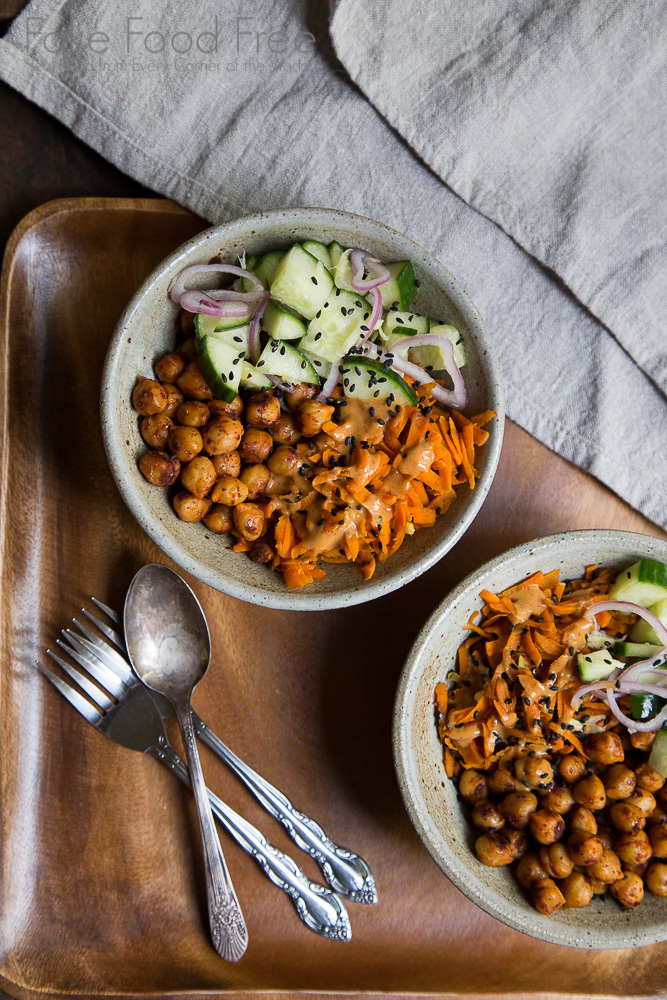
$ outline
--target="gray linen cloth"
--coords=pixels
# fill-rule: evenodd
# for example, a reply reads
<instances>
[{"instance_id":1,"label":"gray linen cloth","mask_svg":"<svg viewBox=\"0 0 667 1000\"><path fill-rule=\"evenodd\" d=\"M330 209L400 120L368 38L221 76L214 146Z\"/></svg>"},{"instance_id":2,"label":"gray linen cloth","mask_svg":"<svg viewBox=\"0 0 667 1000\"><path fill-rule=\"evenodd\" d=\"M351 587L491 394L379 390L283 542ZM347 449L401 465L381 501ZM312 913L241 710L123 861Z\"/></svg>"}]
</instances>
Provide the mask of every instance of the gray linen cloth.
<instances>
[{"instance_id":1,"label":"gray linen cloth","mask_svg":"<svg viewBox=\"0 0 667 1000\"><path fill-rule=\"evenodd\" d=\"M381 219L430 249L461 280L480 309L492 333L502 366L510 417L549 447L599 478L649 518L667 527L663 490L667 479L667 357L665 331L665 62L662 56L667 7L649 2L574 0L424 0L420 2L341 0L329 11L324 3L222 0L213 6L201 0L32 0L0 43L0 77L57 117L119 168L215 222L266 208L303 205L335 207Z\"/></svg>"}]
</instances>

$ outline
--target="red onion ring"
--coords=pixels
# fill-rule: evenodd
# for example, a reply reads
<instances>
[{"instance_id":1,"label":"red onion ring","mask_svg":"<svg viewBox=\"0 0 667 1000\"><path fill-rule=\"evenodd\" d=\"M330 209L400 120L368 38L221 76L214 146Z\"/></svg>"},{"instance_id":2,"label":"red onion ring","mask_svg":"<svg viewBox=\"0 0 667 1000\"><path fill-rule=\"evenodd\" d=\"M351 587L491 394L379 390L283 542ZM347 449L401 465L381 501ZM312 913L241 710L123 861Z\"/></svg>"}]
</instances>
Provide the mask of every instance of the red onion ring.
<instances>
[{"instance_id":1,"label":"red onion ring","mask_svg":"<svg viewBox=\"0 0 667 1000\"><path fill-rule=\"evenodd\" d=\"M210 273L218 273L229 274L249 280L263 296L265 289L259 278L246 269L235 265L227 264L202 264L187 267L172 279L168 287L168 294L175 303L180 304L181 297L186 290L185 282L195 274ZM212 299L220 297L220 292L226 292L225 298L230 294L238 301L254 301L258 296L254 293L242 293L231 290L213 290L209 293ZM247 295L254 295L253 299L246 298Z\"/></svg>"},{"instance_id":2,"label":"red onion ring","mask_svg":"<svg viewBox=\"0 0 667 1000\"><path fill-rule=\"evenodd\" d=\"M353 273L350 283L354 291L365 292L377 288L388 281L391 276L390 269L367 251L360 248L354 248L349 255ZM369 274L370 278L364 279L364 272Z\"/></svg>"},{"instance_id":3,"label":"red onion ring","mask_svg":"<svg viewBox=\"0 0 667 1000\"><path fill-rule=\"evenodd\" d=\"M194 290L188 290L182 294L179 303L184 310L193 313L198 313L223 318L249 319L251 312L251 305L245 302L226 301L220 302L214 300L205 292Z\"/></svg>"},{"instance_id":4,"label":"red onion ring","mask_svg":"<svg viewBox=\"0 0 667 1000\"><path fill-rule=\"evenodd\" d=\"M618 677L630 681L638 675L651 669L656 660L664 657L667 652L667 629L653 613L634 602L618 601L605 601L592 604L584 615L594 622L596 614L606 611L617 611L628 614L634 614L642 618L653 627L663 644L661 649L650 657L635 663L626 668Z\"/></svg>"},{"instance_id":5,"label":"red onion ring","mask_svg":"<svg viewBox=\"0 0 667 1000\"><path fill-rule=\"evenodd\" d=\"M329 374L320 392L316 398L319 402L324 402L330 397L340 378L342 367L342 358L333 363Z\"/></svg>"},{"instance_id":6,"label":"red onion ring","mask_svg":"<svg viewBox=\"0 0 667 1000\"><path fill-rule=\"evenodd\" d=\"M260 354L260 343L259 339L260 327L260 322L269 299L269 293L266 291L253 313L249 329L249 352L251 356L252 363L256 364Z\"/></svg>"},{"instance_id":7,"label":"red onion ring","mask_svg":"<svg viewBox=\"0 0 667 1000\"><path fill-rule=\"evenodd\" d=\"M374 287L370 291L368 296L372 303L372 311L368 321L368 328L363 337L359 340L355 346L355 350L362 348L372 334L378 322L382 315L382 296Z\"/></svg>"},{"instance_id":8,"label":"red onion ring","mask_svg":"<svg viewBox=\"0 0 667 1000\"><path fill-rule=\"evenodd\" d=\"M446 368L454 383L454 390L449 390L437 384L431 390L432 397L450 408L460 410L467 406L467 391L459 369L454 362L453 351L453 346L447 337L437 335L423 335L423 337L412 337L404 339L412 341L429 337L437 338L438 342L443 341L450 345L446 358ZM385 348L379 349L380 360L390 353L393 357L393 367L412 378L420 384L434 382L433 377L421 367L405 359L398 353L396 344L389 353Z\"/></svg>"},{"instance_id":9,"label":"red onion ring","mask_svg":"<svg viewBox=\"0 0 667 1000\"><path fill-rule=\"evenodd\" d=\"M275 388L276 388L283 392L287 392L291 391L290 387L284 383L276 376L268 374L267 377L273 384Z\"/></svg>"}]
</instances>

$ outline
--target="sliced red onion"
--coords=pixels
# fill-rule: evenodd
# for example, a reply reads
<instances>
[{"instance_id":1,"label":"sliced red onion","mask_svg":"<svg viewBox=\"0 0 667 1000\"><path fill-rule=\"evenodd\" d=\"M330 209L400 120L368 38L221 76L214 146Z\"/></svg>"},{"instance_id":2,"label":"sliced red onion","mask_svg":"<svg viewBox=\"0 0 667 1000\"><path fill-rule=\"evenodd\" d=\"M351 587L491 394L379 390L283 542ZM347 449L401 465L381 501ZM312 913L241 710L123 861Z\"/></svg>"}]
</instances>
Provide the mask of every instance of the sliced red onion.
<instances>
[{"instance_id":1,"label":"sliced red onion","mask_svg":"<svg viewBox=\"0 0 667 1000\"><path fill-rule=\"evenodd\" d=\"M249 329L249 352L251 356L252 363L256 364L259 358L260 352L260 323L267 304L269 300L269 293L266 291L253 313Z\"/></svg>"},{"instance_id":2,"label":"sliced red onion","mask_svg":"<svg viewBox=\"0 0 667 1000\"><path fill-rule=\"evenodd\" d=\"M251 312L251 305L245 302L225 301L221 302L213 300L207 293L195 290L188 290L181 295L180 304L184 310L193 313L200 313L217 317L228 318L249 319Z\"/></svg>"},{"instance_id":3,"label":"sliced red onion","mask_svg":"<svg viewBox=\"0 0 667 1000\"><path fill-rule=\"evenodd\" d=\"M353 289L359 292L365 292L377 288L388 281L391 276L390 269L367 251L360 248L354 248L349 255L353 273L350 283ZM370 276L364 280L365 271Z\"/></svg>"},{"instance_id":4,"label":"sliced red onion","mask_svg":"<svg viewBox=\"0 0 667 1000\"><path fill-rule=\"evenodd\" d=\"M619 611L624 614L634 614L642 618L653 627L663 645L661 649L650 657L630 665L619 675L619 679L626 680L633 680L640 674L650 670L657 659L664 658L667 651L667 630L660 620L649 610L634 602L618 601L602 601L592 605L587 609L585 617L595 622L595 615L607 611Z\"/></svg>"},{"instance_id":5,"label":"sliced red onion","mask_svg":"<svg viewBox=\"0 0 667 1000\"><path fill-rule=\"evenodd\" d=\"M229 264L206 264L188 266L172 279L168 287L168 292L173 302L180 303L181 297L186 290L185 282L196 274L200 274L216 272L225 274L229 274L249 280L262 296L265 291L263 284L256 275L244 268ZM212 298L217 298L222 291L233 294L237 300L240 295L245 296L239 301L253 301L245 298L248 294L253 295L254 293L239 293L232 290L211 290L210 294ZM255 298L259 297L255 294Z\"/></svg>"},{"instance_id":6,"label":"sliced red onion","mask_svg":"<svg viewBox=\"0 0 667 1000\"><path fill-rule=\"evenodd\" d=\"M282 391L283 392L287 392L291 391L290 387L281 381L278 377L274 375L268 374L267 378L273 383L274 387Z\"/></svg>"},{"instance_id":7,"label":"sliced red onion","mask_svg":"<svg viewBox=\"0 0 667 1000\"><path fill-rule=\"evenodd\" d=\"M580 687L576 690L571 699L571 707L576 710L580 701L589 694L594 694L599 697L605 697L608 690L613 690L613 685L618 675L614 671L606 681L602 681L598 680L592 683ZM601 685L606 682L610 687L604 689Z\"/></svg>"},{"instance_id":8,"label":"sliced red onion","mask_svg":"<svg viewBox=\"0 0 667 1000\"><path fill-rule=\"evenodd\" d=\"M419 337L404 338L411 341L420 340L433 336L439 341L445 341L449 346L449 352L446 356L446 368L454 383L454 389L449 391L436 383L431 391L433 398L450 408L460 410L467 406L467 391L461 374L454 361L453 354L453 346L447 337L435 335L424 335ZM393 367L412 378L420 384L434 382L432 375L419 366L403 358L397 350L397 345L393 345L391 352ZM384 349L380 349L380 361L390 353ZM413 344L405 346L410 348Z\"/></svg>"},{"instance_id":9,"label":"sliced red onion","mask_svg":"<svg viewBox=\"0 0 667 1000\"><path fill-rule=\"evenodd\" d=\"M621 711L617 703L617 697L621 696L622 692L610 692L608 699L609 706L614 716L624 725L632 731L647 732L657 731L662 728L667 720L667 705L652 719L644 722L630 718Z\"/></svg>"},{"instance_id":10,"label":"sliced red onion","mask_svg":"<svg viewBox=\"0 0 667 1000\"><path fill-rule=\"evenodd\" d=\"M316 397L319 402L324 402L330 397L340 378L342 367L342 359L333 362L330 372L320 392Z\"/></svg>"},{"instance_id":11,"label":"sliced red onion","mask_svg":"<svg viewBox=\"0 0 667 1000\"><path fill-rule=\"evenodd\" d=\"M380 293L375 289L371 289L368 296L372 303L372 311L368 321L368 328L364 335L355 346L355 350L361 349L368 340L374 331L377 324L382 315L382 298Z\"/></svg>"}]
</instances>

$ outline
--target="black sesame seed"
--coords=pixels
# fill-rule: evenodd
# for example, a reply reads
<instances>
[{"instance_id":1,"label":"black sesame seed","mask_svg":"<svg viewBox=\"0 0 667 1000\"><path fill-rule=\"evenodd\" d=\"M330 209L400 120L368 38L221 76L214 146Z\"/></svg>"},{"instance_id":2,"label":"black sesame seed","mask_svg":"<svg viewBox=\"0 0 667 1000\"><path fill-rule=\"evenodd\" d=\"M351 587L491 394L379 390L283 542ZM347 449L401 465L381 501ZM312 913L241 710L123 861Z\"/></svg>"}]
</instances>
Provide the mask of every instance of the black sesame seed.
<instances>
[{"instance_id":1,"label":"black sesame seed","mask_svg":"<svg viewBox=\"0 0 667 1000\"><path fill-rule=\"evenodd\" d=\"M311 276L311 280L313 284L317 285L318 283L318 282L316 278L317 277Z\"/></svg>"}]
</instances>

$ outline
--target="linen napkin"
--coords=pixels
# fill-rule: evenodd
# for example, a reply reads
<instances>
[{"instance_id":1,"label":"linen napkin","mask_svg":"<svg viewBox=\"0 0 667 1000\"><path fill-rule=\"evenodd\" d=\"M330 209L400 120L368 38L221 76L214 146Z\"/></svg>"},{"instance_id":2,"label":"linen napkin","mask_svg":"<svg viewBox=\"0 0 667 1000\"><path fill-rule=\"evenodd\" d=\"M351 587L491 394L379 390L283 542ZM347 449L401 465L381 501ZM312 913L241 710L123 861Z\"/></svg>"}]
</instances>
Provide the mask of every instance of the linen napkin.
<instances>
[{"instance_id":1,"label":"linen napkin","mask_svg":"<svg viewBox=\"0 0 667 1000\"><path fill-rule=\"evenodd\" d=\"M339 0L329 26L327 6L301 0L216 3L156 0L32 0L0 43L0 77L67 124L82 139L141 182L216 222L263 209L302 205L337 207L383 220L431 250L463 282L488 324L501 362L510 417L549 447L591 473L651 519L667 527L662 491L667 477L667 452L661 441L667 427L665 317L664 164L661 149L663 67L654 46L667 15L660 5L610 1L603 10L588 1L542 3L537 0L451 0L446 4Z\"/></svg>"}]
</instances>

